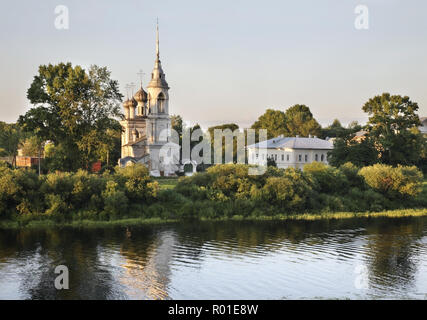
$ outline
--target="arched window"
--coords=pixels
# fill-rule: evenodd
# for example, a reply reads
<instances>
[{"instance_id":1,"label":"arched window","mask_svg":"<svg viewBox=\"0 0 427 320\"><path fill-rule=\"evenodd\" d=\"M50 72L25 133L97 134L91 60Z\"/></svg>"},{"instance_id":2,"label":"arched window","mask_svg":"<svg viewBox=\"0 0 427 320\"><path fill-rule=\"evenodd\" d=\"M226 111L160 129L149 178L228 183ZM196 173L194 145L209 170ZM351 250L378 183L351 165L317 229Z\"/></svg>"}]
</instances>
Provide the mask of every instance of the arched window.
<instances>
[{"instance_id":1,"label":"arched window","mask_svg":"<svg viewBox=\"0 0 427 320\"><path fill-rule=\"evenodd\" d=\"M158 104L158 113L164 113L165 111L165 97L163 93L160 93L157 100L158 101L157 106Z\"/></svg>"},{"instance_id":2,"label":"arched window","mask_svg":"<svg viewBox=\"0 0 427 320\"><path fill-rule=\"evenodd\" d=\"M324 154L322 154L321 156L321 160L323 163L324 159Z\"/></svg>"}]
</instances>

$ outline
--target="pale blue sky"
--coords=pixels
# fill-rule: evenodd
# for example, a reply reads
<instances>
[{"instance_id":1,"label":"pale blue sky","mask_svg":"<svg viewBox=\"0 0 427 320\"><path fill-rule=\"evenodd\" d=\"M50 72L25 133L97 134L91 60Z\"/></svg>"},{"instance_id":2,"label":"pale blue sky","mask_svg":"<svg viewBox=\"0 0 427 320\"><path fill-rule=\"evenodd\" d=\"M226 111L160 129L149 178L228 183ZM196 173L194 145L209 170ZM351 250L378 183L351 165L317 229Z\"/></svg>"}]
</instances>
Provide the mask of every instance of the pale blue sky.
<instances>
[{"instance_id":1,"label":"pale blue sky","mask_svg":"<svg viewBox=\"0 0 427 320\"><path fill-rule=\"evenodd\" d=\"M191 122L199 122L203 127L226 122L234 122L244 127L251 125L268 107L283 110L296 103L308 105L319 122L325 125L338 117L344 124L354 120L364 122L367 118L360 108L370 97L383 92L407 95L420 104L420 114L427 117L427 2L423 0L293 0L261 1L239 0L159 0L153 1L137 0L56 0L24 0L12 1L2 0L0 6L0 120L12 122L29 109L26 92L40 64L67 61L84 66L95 64L108 67L119 82L123 93L126 82L138 82L137 72L142 69L146 72L145 85L154 63L155 53L155 28L156 16L160 18L161 58L170 88L170 111ZM370 15L370 29L362 31L354 29L355 7L360 4L368 5ZM56 5L68 5L70 15L70 29L58 31L54 26Z\"/></svg>"}]
</instances>

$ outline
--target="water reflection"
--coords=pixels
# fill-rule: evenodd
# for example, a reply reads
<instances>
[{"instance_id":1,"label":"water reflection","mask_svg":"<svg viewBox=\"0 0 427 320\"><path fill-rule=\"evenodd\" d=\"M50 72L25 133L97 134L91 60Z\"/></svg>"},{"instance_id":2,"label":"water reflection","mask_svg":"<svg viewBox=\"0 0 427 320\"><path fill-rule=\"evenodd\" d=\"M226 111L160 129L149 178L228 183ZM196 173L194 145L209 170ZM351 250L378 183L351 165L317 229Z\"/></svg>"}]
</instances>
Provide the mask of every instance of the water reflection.
<instances>
[{"instance_id":1,"label":"water reflection","mask_svg":"<svg viewBox=\"0 0 427 320\"><path fill-rule=\"evenodd\" d=\"M415 278L417 271L417 266L421 258L425 258L425 246L420 242L425 234L425 229L424 220L418 220L417 223L391 224L384 223L368 228L368 232L370 235L367 246L370 253L367 257L371 285L380 289L382 288L393 292L410 290L415 284Z\"/></svg>"},{"instance_id":2,"label":"water reflection","mask_svg":"<svg viewBox=\"0 0 427 320\"><path fill-rule=\"evenodd\" d=\"M123 229L119 228L80 230L74 229L44 230L0 231L0 299L194 299L257 299L308 298L425 298L427 287L427 234L426 218L409 218L405 219L367 219L334 221L246 222L191 223ZM57 291L54 287L55 267L62 264L68 266L70 273L70 290ZM366 265L368 273L368 289L358 289L355 285L355 268L360 265Z\"/></svg>"},{"instance_id":3,"label":"water reflection","mask_svg":"<svg viewBox=\"0 0 427 320\"><path fill-rule=\"evenodd\" d=\"M164 231L147 241L142 240L136 236L125 241L121 249L121 253L126 262L121 266L125 269L125 273L119 279L127 288L126 292L129 298L134 299L168 299L168 285L171 272L170 268L173 255L173 251L176 241L175 233L171 231ZM132 234L141 234L137 232Z\"/></svg>"}]
</instances>

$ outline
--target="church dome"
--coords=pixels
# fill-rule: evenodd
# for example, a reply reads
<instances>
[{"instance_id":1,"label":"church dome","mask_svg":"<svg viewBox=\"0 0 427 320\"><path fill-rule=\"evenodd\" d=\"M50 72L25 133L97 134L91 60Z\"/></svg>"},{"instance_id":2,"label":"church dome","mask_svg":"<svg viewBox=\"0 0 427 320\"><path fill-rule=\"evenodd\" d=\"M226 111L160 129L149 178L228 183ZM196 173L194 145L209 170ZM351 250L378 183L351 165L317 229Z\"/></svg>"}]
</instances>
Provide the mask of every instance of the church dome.
<instances>
[{"instance_id":1,"label":"church dome","mask_svg":"<svg viewBox=\"0 0 427 320\"><path fill-rule=\"evenodd\" d=\"M138 104L136 100L134 99L136 98L132 98L130 101L130 102L129 106L132 107L136 107Z\"/></svg>"},{"instance_id":2,"label":"church dome","mask_svg":"<svg viewBox=\"0 0 427 320\"><path fill-rule=\"evenodd\" d=\"M129 100L124 101L123 106L125 109L130 108L131 102L132 104L131 100L127 99Z\"/></svg>"},{"instance_id":3,"label":"church dome","mask_svg":"<svg viewBox=\"0 0 427 320\"><path fill-rule=\"evenodd\" d=\"M144 102L144 103L147 102L147 94L142 87L135 93L134 98L137 102L137 103Z\"/></svg>"}]
</instances>

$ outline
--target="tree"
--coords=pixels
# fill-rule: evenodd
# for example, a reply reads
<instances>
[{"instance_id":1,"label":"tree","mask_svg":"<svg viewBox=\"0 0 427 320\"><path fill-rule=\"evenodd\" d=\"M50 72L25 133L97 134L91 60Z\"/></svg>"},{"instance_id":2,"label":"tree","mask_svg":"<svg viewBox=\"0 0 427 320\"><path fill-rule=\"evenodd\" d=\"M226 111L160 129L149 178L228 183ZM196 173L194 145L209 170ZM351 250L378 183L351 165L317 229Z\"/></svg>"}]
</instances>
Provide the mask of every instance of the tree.
<instances>
[{"instance_id":1,"label":"tree","mask_svg":"<svg viewBox=\"0 0 427 320\"><path fill-rule=\"evenodd\" d=\"M19 128L16 124L8 124L0 121L0 149L2 149L2 154L6 156L12 157L12 166L16 166L16 157L18 153L18 149L20 145L22 134L21 130Z\"/></svg>"},{"instance_id":2,"label":"tree","mask_svg":"<svg viewBox=\"0 0 427 320\"><path fill-rule=\"evenodd\" d=\"M340 138L344 138L350 134L356 133L357 132L361 130L363 128L356 122L358 121L354 121L349 124L348 128L343 127L341 123L338 119L335 119L332 124L325 128L321 128L321 136L324 140L326 137L333 138L331 137Z\"/></svg>"},{"instance_id":3,"label":"tree","mask_svg":"<svg viewBox=\"0 0 427 320\"><path fill-rule=\"evenodd\" d=\"M321 132L321 127L319 123L314 119L313 115L308 107L304 105L297 104L293 106L286 110L285 114L286 132L288 136L294 136L298 135L306 137L309 135L313 135L320 136Z\"/></svg>"},{"instance_id":4,"label":"tree","mask_svg":"<svg viewBox=\"0 0 427 320\"><path fill-rule=\"evenodd\" d=\"M369 120L367 126L367 130L370 136L378 147L380 154L380 161L385 164L396 165L400 164L407 165L415 164L419 161L422 150L422 139L419 138L420 134L418 130L420 123L419 116L415 113L418 109L418 104L411 101L409 97L403 97L399 95L391 95L388 93L384 93L380 96L376 96L372 98L364 105L362 109L369 114Z\"/></svg>"},{"instance_id":5,"label":"tree","mask_svg":"<svg viewBox=\"0 0 427 320\"><path fill-rule=\"evenodd\" d=\"M268 167L272 166L273 167L277 167L277 164L273 156L269 156L271 157L267 157L267 165Z\"/></svg>"},{"instance_id":6,"label":"tree","mask_svg":"<svg viewBox=\"0 0 427 320\"><path fill-rule=\"evenodd\" d=\"M42 144L36 136L32 136L26 139L25 139L21 146L22 152L24 156L34 157L38 157L41 149L42 148Z\"/></svg>"},{"instance_id":7,"label":"tree","mask_svg":"<svg viewBox=\"0 0 427 320\"><path fill-rule=\"evenodd\" d=\"M63 170L75 170L79 168L89 169L91 163L97 160L102 147L102 142L108 129L120 132L121 128L118 122L114 118L121 117L119 102L123 99L118 88L118 82L110 79L110 73L107 69L92 65L87 72L79 66L73 67L71 63L54 65L43 65L39 67L39 73L34 78L33 82L27 92L27 96L31 103L37 105L19 118L19 123L25 131L33 132L43 141L51 140L56 147L61 149L64 157Z\"/></svg>"},{"instance_id":8,"label":"tree","mask_svg":"<svg viewBox=\"0 0 427 320\"><path fill-rule=\"evenodd\" d=\"M359 142L353 139L354 135L350 135L344 138L337 138L334 143L334 147L328 154L328 159L329 163L333 166L338 167L348 162L350 162L359 167L362 167L372 165L379 162L378 156L378 152L372 139L367 137Z\"/></svg>"},{"instance_id":9,"label":"tree","mask_svg":"<svg viewBox=\"0 0 427 320\"><path fill-rule=\"evenodd\" d=\"M229 130L233 133L240 128L239 127L238 125L233 123L230 123L228 124L219 125L208 128L208 131L211 138L211 142L212 150L211 155L212 159L212 163L214 163L214 141L215 135L214 137L215 130L221 130L223 131L228 129ZM238 153L237 146L237 137L233 135L233 163L237 163L237 151ZM222 145L222 158L225 159L226 140L224 136L221 143Z\"/></svg>"},{"instance_id":10,"label":"tree","mask_svg":"<svg viewBox=\"0 0 427 320\"><path fill-rule=\"evenodd\" d=\"M270 139L282 135L289 137L299 135L303 136L314 135L320 136L321 132L321 126L314 118L310 110L307 106L298 104L291 107L284 112L277 110L267 109L265 113L259 117L257 121L250 127L253 129L267 129L267 138Z\"/></svg>"},{"instance_id":11,"label":"tree","mask_svg":"<svg viewBox=\"0 0 427 320\"><path fill-rule=\"evenodd\" d=\"M178 134L180 138L182 137L182 133L184 128L184 125L182 117L179 115L171 115L171 125L173 130L175 130Z\"/></svg>"},{"instance_id":12,"label":"tree","mask_svg":"<svg viewBox=\"0 0 427 320\"><path fill-rule=\"evenodd\" d=\"M121 156L121 132L117 130L111 129L107 129L105 134L100 144L98 151L98 159L105 163L108 168L112 165L116 165Z\"/></svg>"},{"instance_id":13,"label":"tree","mask_svg":"<svg viewBox=\"0 0 427 320\"><path fill-rule=\"evenodd\" d=\"M285 113L279 110L267 109L264 114L260 116L256 122L250 127L253 129L267 129L267 138L270 139L276 137L280 135L287 135L286 122L286 118Z\"/></svg>"}]
</instances>

